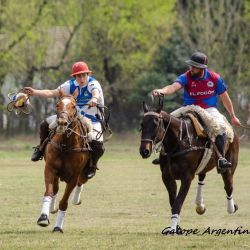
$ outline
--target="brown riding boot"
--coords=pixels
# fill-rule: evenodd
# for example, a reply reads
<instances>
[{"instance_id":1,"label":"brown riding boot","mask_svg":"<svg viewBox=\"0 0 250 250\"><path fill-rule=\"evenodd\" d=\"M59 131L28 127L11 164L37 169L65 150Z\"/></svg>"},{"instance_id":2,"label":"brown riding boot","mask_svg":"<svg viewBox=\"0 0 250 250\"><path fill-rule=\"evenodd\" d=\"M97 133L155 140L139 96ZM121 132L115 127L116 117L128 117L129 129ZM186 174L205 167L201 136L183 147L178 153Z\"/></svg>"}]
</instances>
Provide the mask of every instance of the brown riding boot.
<instances>
[{"instance_id":1,"label":"brown riding boot","mask_svg":"<svg viewBox=\"0 0 250 250\"><path fill-rule=\"evenodd\" d=\"M88 164L88 165L85 170L85 177L88 179L90 179L94 177L96 173L97 165L97 163L100 158L103 154L105 150L103 143L103 142L93 140L90 144L89 144L92 149L92 150L90 153L90 158Z\"/></svg>"},{"instance_id":2,"label":"brown riding boot","mask_svg":"<svg viewBox=\"0 0 250 250\"><path fill-rule=\"evenodd\" d=\"M45 145L43 145L43 143L47 138L49 134L49 124L45 121L47 120L43 120L40 125L40 145L36 146L32 155L31 160L34 161L42 160L42 159L44 152Z\"/></svg>"}]
</instances>

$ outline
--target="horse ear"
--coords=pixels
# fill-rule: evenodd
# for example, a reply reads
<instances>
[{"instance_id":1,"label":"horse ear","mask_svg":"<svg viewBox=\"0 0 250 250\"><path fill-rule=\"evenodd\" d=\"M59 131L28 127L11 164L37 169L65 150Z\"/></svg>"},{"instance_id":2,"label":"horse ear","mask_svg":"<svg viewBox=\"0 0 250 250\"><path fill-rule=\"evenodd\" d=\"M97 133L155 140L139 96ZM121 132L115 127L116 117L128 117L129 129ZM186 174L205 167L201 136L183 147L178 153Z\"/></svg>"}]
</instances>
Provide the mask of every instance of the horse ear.
<instances>
[{"instance_id":1,"label":"horse ear","mask_svg":"<svg viewBox=\"0 0 250 250\"><path fill-rule=\"evenodd\" d=\"M59 88L59 98L63 98L61 97L65 96L65 94L62 88Z\"/></svg>"},{"instance_id":2,"label":"horse ear","mask_svg":"<svg viewBox=\"0 0 250 250\"><path fill-rule=\"evenodd\" d=\"M73 97L76 99L79 93L78 89L76 88L73 94Z\"/></svg>"},{"instance_id":3,"label":"horse ear","mask_svg":"<svg viewBox=\"0 0 250 250\"><path fill-rule=\"evenodd\" d=\"M160 113L163 107L163 99L161 98L159 98L159 107L158 107L156 112L159 113Z\"/></svg>"},{"instance_id":4,"label":"horse ear","mask_svg":"<svg viewBox=\"0 0 250 250\"><path fill-rule=\"evenodd\" d=\"M147 113L149 109L148 108L147 103L146 105L145 101L143 101L143 107L144 113Z\"/></svg>"}]
</instances>

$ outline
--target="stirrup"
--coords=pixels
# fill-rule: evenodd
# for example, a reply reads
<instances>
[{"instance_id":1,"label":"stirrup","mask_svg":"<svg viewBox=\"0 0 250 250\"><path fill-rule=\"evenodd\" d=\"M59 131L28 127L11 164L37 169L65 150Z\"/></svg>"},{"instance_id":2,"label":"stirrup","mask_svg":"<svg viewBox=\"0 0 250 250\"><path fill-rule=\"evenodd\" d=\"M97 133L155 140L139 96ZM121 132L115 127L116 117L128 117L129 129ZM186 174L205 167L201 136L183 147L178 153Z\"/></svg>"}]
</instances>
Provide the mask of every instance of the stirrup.
<instances>
[{"instance_id":1,"label":"stirrup","mask_svg":"<svg viewBox=\"0 0 250 250\"><path fill-rule=\"evenodd\" d=\"M95 166L91 166L87 168L86 167L85 173L85 177L88 179L90 179L94 177L96 173L96 170L100 170Z\"/></svg>"},{"instance_id":2,"label":"stirrup","mask_svg":"<svg viewBox=\"0 0 250 250\"><path fill-rule=\"evenodd\" d=\"M218 165L218 169L227 169L231 167L233 165L228 161L226 160L228 159L221 157L218 159L217 167Z\"/></svg>"}]
</instances>

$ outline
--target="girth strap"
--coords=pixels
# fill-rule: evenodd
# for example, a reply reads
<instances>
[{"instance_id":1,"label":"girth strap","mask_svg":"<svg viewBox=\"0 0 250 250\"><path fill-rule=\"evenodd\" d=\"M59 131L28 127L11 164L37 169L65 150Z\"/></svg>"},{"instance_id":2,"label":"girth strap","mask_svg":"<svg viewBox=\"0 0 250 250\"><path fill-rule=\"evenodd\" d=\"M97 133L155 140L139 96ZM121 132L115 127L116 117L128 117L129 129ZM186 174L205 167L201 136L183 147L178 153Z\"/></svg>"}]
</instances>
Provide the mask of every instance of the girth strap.
<instances>
[{"instance_id":1,"label":"girth strap","mask_svg":"<svg viewBox=\"0 0 250 250\"><path fill-rule=\"evenodd\" d=\"M204 146L198 146L200 147L196 146L192 146L194 147L191 147L187 149L174 153L170 154L171 153L164 153L166 152L162 153L161 151L161 154L165 155L169 155L171 159L172 158L182 155L183 155L193 151L201 150L205 150L207 148Z\"/></svg>"},{"instance_id":2,"label":"girth strap","mask_svg":"<svg viewBox=\"0 0 250 250\"><path fill-rule=\"evenodd\" d=\"M61 152L68 153L78 153L82 152L91 151L91 149L86 147L84 148L78 148L66 149L61 145L57 143L52 140L51 140L47 143L52 145Z\"/></svg>"}]
</instances>

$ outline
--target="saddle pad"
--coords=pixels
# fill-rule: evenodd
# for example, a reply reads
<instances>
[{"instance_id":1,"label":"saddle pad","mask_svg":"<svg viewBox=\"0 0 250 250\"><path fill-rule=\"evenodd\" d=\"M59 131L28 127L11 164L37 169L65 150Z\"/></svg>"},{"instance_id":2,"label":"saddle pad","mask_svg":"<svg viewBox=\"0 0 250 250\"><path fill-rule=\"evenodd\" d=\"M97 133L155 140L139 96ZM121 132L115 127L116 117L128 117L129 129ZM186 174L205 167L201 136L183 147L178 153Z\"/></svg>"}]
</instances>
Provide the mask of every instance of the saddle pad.
<instances>
[{"instance_id":1,"label":"saddle pad","mask_svg":"<svg viewBox=\"0 0 250 250\"><path fill-rule=\"evenodd\" d=\"M207 138L207 134L206 134L204 129L203 127L196 117L191 113L187 113L186 115L190 118L192 122L198 136L200 137Z\"/></svg>"}]
</instances>

